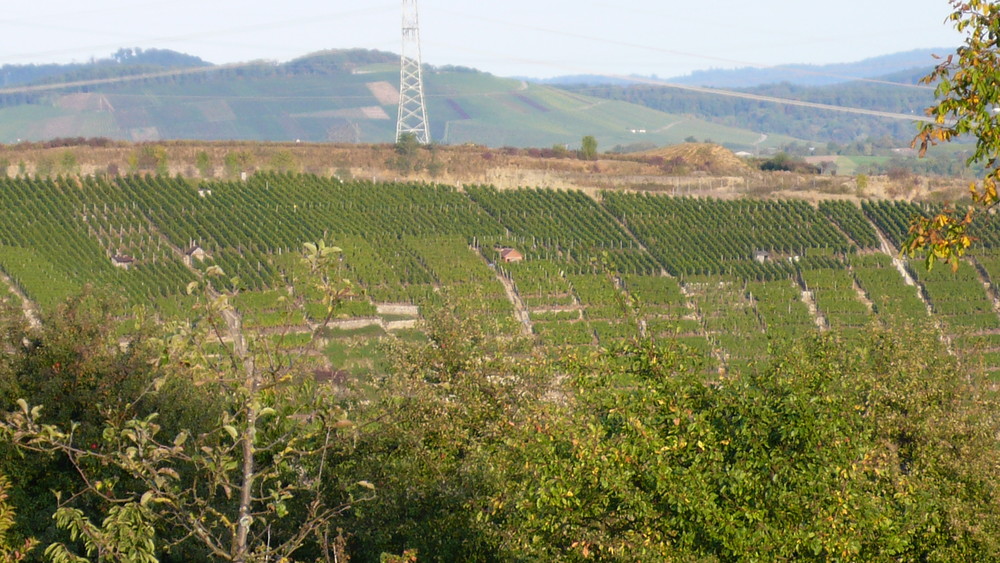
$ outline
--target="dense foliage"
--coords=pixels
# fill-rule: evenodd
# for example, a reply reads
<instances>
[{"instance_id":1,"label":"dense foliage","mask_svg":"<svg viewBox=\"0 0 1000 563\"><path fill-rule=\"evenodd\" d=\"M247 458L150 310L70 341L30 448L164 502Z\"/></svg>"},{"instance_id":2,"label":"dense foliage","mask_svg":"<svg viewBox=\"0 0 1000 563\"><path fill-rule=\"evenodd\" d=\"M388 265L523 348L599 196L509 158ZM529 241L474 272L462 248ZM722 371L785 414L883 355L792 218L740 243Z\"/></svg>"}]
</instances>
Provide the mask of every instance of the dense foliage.
<instances>
[{"instance_id":1,"label":"dense foliage","mask_svg":"<svg viewBox=\"0 0 1000 563\"><path fill-rule=\"evenodd\" d=\"M923 124L913 144L920 147L920 154L925 155L930 146L964 138L973 138L976 146L965 162L970 166L983 167L979 181L969 185L973 204L960 209L944 209L931 216L914 217L904 249L911 255L923 252L928 269L938 260L944 260L957 270L960 259L971 245L970 227L977 212L990 211L999 204L998 183L1000 176L1000 118L996 109L1000 103L1000 93L995 87L995 77L1000 64L1000 49L995 38L1000 31L1000 11L994 3L983 0L949 0L953 10L948 19L965 38L963 44L952 54L943 59L922 82L935 85L936 103L925 111L932 121Z\"/></svg>"},{"instance_id":2,"label":"dense foliage","mask_svg":"<svg viewBox=\"0 0 1000 563\"><path fill-rule=\"evenodd\" d=\"M258 396L266 406L256 424L261 476L283 493L272 498L263 487L248 553L211 549L172 508L185 483L208 459L227 464L229 436L238 444L244 434L243 396L222 379L212 384L212 358L186 354L181 364L149 364L143 355L155 353L137 333L126 347L111 345L95 299L69 305L63 330L38 334L30 346L20 344L18 323L9 323L4 386L4 438L26 446L63 438L39 426L32 442L19 423L35 415L15 399L58 406L49 392L26 386L32 381L77 382L124 404L72 392L78 410L41 415L47 423L81 422L78 444L95 451L5 456L4 472L12 477L17 537L37 536L55 556L87 551L100 560L145 557L244 561L291 540L290 561L334 560L349 554L356 561L377 561L386 553L410 553L429 561L837 559L931 561L982 560L1000 556L998 410L978 371L960 368L930 332L871 330L860 340L815 335L775 349L767 361L706 380L701 353L655 338L632 338L619 345L549 360L531 353L530 341L482 334L483 318L445 307L430 315L426 343L395 342L386 352L396 359L391 376L378 380L334 385L284 380ZM240 469L220 467L213 486L197 487L197 504L181 505L193 515L208 507L221 525L232 517L238 495L229 496L227 475ZM153 496L125 465L87 462L130 458L129 451L142 452L136 463L155 465L164 484ZM59 499L59 527L79 531L81 543L39 518L22 519L29 498L42 516L49 515ZM314 524L310 489L336 509ZM322 433L308 414L323 412L338 422ZM151 370L168 369L160 385L142 388ZM294 474L293 457L324 452ZM42 459L55 481L31 478ZM195 445L214 451L199 462ZM307 541L296 540L303 526L311 526ZM270 449L273 440L294 450ZM106 377L127 366L122 378ZM645 282L630 280L638 293ZM183 392L197 384L203 393Z\"/></svg>"},{"instance_id":3,"label":"dense foliage","mask_svg":"<svg viewBox=\"0 0 1000 563\"><path fill-rule=\"evenodd\" d=\"M958 269L959 277L919 272L875 249L905 237L905 214L925 208L885 202L804 204L604 194L600 201L576 192L386 185L274 174L239 182L190 183L166 178L8 180L11 190L35 189L32 201L10 196L5 212L30 226L1 232L7 245L0 264L33 297L50 277L67 279L66 295L94 281L115 282L164 261L183 274L158 293L175 296L150 317L123 307L156 296L127 280L118 303L87 294L61 306L55 294L44 302L42 330L25 327L13 302L6 312L0 393L6 409L1 472L11 477L10 502L19 510L10 545L36 537L51 557L253 560L266 554L304 561L352 556L366 562L412 550L426 560L555 560L772 559L956 560L996 556L997 423L990 380L1000 363L997 315L983 283L998 269L990 251ZM319 369L353 346L323 326L335 315L373 315L375 298L419 302L421 339L379 329L382 348L369 356L385 364L360 376ZM318 237L335 231L344 250L312 244L305 262L288 249L297 237ZM141 259L127 272L108 265L107 240ZM180 248L196 239L211 257L181 266ZM328 291L343 277L356 277L363 295ZM506 245L522 248L528 260L503 264L500 252ZM247 272L246 260L259 260L247 282L227 280L221 271ZM75 211L69 223L47 217L62 204ZM166 334L142 321L171 319ZM198 297L206 281L219 288ZM906 338L890 328L904 322ZM997 240L984 228L985 247Z\"/></svg>"}]
</instances>

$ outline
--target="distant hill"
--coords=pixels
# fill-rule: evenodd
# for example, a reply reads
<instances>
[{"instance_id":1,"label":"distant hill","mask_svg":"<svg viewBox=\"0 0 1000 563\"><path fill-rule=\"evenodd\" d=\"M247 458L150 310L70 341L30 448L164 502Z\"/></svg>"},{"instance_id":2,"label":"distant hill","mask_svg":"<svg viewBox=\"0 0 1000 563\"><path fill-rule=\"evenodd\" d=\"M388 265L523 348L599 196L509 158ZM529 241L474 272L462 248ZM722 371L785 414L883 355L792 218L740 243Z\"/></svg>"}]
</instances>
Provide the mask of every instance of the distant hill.
<instances>
[{"instance_id":1,"label":"distant hill","mask_svg":"<svg viewBox=\"0 0 1000 563\"><path fill-rule=\"evenodd\" d=\"M787 83L803 86L820 86L848 82L863 78L875 78L918 69L922 77L935 63L934 55L946 55L954 52L955 48L932 48L915 50L876 57L856 62L821 65L789 64L772 67L746 67L735 69L716 69L700 70L687 75L670 78L648 77L636 77L635 81L627 78L596 75L572 75L541 79L527 79L539 83L563 86L568 85L621 85L659 80L670 83L721 88L748 88L779 83Z\"/></svg>"},{"instance_id":2,"label":"distant hill","mask_svg":"<svg viewBox=\"0 0 1000 563\"><path fill-rule=\"evenodd\" d=\"M8 87L43 82L56 79L63 81L105 77L112 75L124 75L157 70L212 66L211 64L197 57L169 50L159 49L122 48L108 58L96 60L86 63L27 65L0 65L0 87Z\"/></svg>"},{"instance_id":3,"label":"distant hill","mask_svg":"<svg viewBox=\"0 0 1000 563\"><path fill-rule=\"evenodd\" d=\"M909 143L916 131L914 122L908 120L883 118L808 107L794 106L687 90L659 84L634 84L630 85L566 85L561 87L573 92L606 99L634 103L668 113L691 115L726 126L822 142L851 143L868 139L891 138L904 145ZM819 86L807 86L785 82L747 88L726 88L744 93L774 98L798 100L833 106L865 109L900 114L919 116L934 102L933 88L916 83L929 72L930 68L911 68L871 77L865 81L860 80Z\"/></svg>"},{"instance_id":4,"label":"distant hill","mask_svg":"<svg viewBox=\"0 0 1000 563\"><path fill-rule=\"evenodd\" d=\"M317 52L282 64L263 60L238 66L215 66L187 55L128 50L106 61L49 68L37 73L29 85L100 80L105 82L45 90L11 87L0 91L0 142L9 143L21 140L44 140L60 137L103 137L136 141L176 139L342 142L393 142L399 91L398 54L358 49ZM441 143L523 147L577 146L584 135L596 136L600 150L639 142L656 145L675 144L691 136L737 149L753 146L760 134L702 120L695 116L672 114L624 101L603 99L515 79L501 78L465 67L426 67L424 73L426 100L432 139ZM21 84L34 68L11 68L11 82ZM775 146L796 140L775 134L768 142Z\"/></svg>"},{"instance_id":5,"label":"distant hill","mask_svg":"<svg viewBox=\"0 0 1000 563\"><path fill-rule=\"evenodd\" d=\"M592 85L596 84L607 85L626 85L642 83L653 77L634 76L633 78L623 77L616 77L592 74L584 74L582 75L568 75L546 78L515 77L519 79L534 83L558 86L573 85Z\"/></svg>"},{"instance_id":6,"label":"distant hill","mask_svg":"<svg viewBox=\"0 0 1000 563\"><path fill-rule=\"evenodd\" d=\"M703 86L727 88L743 88L784 82L805 86L819 86L847 82L861 78L873 78L915 68L929 70L935 63L934 55L946 55L954 52L955 48L936 48L915 50L871 58L856 62L821 65L783 65L778 67L762 68L749 67L730 70L715 69L695 72L690 75L669 79L670 82Z\"/></svg>"},{"instance_id":7,"label":"distant hill","mask_svg":"<svg viewBox=\"0 0 1000 563\"><path fill-rule=\"evenodd\" d=\"M99 137L135 141L183 139L386 143L394 141L399 79L397 54L366 49L332 50L309 54L285 63L258 61L236 65L214 65L194 56L167 50L121 49L106 59L67 65L7 65L0 68L0 143L67 137ZM440 143L522 147L578 146L583 136L594 135L601 149L636 150L693 140L715 142L733 150L765 150L798 141L808 145L886 138L907 142L913 136L913 123L694 92L620 78L587 84L602 77L584 75L555 78L548 84L496 76L465 67L427 65L424 74L427 107L432 139ZM736 89L737 80L714 83L753 94L918 116L934 101L931 89L911 87L928 71L931 49L878 57L852 64L796 67L789 81ZM688 82L709 83L712 76L779 78L778 69L745 69L741 71L707 71L687 78ZM862 81L843 81L852 75L904 86ZM802 85L804 81L840 82L818 86Z\"/></svg>"}]
</instances>

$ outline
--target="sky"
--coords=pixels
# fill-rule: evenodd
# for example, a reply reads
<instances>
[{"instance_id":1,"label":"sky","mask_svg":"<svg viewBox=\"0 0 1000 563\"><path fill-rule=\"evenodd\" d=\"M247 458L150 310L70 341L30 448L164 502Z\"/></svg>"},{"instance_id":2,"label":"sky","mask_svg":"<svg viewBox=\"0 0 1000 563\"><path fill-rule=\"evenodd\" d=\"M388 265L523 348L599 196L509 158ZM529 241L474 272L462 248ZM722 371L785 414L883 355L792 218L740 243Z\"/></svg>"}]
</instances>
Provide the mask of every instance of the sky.
<instances>
[{"instance_id":1,"label":"sky","mask_svg":"<svg viewBox=\"0 0 1000 563\"><path fill-rule=\"evenodd\" d=\"M667 78L705 69L848 62L919 48L943 48L946 55L963 39L945 20L950 12L948 0L833 0L807 2L787 0L702 0L682 2L671 0L511 0L493 3L476 0L419 0L422 61L429 64L469 66L501 76L547 77L572 74L640 75ZM63 63L106 57L121 47L164 48L187 53L218 64L264 59L282 62L323 49L365 48L401 52L401 1L209 0L40 0L6 3L0 19L0 64Z\"/></svg>"}]
</instances>

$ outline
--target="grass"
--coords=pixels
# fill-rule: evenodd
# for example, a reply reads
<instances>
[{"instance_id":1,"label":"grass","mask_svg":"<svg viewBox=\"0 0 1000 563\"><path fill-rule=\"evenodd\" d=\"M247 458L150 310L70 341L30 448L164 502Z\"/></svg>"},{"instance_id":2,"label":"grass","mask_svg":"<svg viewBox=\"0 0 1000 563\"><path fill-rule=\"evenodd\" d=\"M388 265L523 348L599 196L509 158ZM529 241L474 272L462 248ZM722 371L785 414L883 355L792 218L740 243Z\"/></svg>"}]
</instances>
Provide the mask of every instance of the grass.
<instances>
[{"instance_id":1,"label":"grass","mask_svg":"<svg viewBox=\"0 0 1000 563\"><path fill-rule=\"evenodd\" d=\"M0 268L14 279L19 280L22 287L30 299L35 301L45 308L52 308L71 295L78 293L82 289L79 285L69 280L67 273L32 250L18 247L6 246L0 246Z\"/></svg>"},{"instance_id":2,"label":"grass","mask_svg":"<svg viewBox=\"0 0 1000 563\"><path fill-rule=\"evenodd\" d=\"M392 332L395 337L404 342L415 344L423 344L429 342L429 339L424 331L417 329L399 329Z\"/></svg>"},{"instance_id":3,"label":"grass","mask_svg":"<svg viewBox=\"0 0 1000 563\"><path fill-rule=\"evenodd\" d=\"M342 340L360 337L369 338L385 335L385 331L377 323L359 328L351 329L346 329L334 327L328 327L322 332L321 336L336 340Z\"/></svg>"},{"instance_id":4,"label":"grass","mask_svg":"<svg viewBox=\"0 0 1000 563\"><path fill-rule=\"evenodd\" d=\"M344 342L340 341L333 341L324 349L324 354L335 369L345 370L357 377L371 376L375 373L387 373L386 356L380 351L381 339L364 339Z\"/></svg>"},{"instance_id":5,"label":"grass","mask_svg":"<svg viewBox=\"0 0 1000 563\"><path fill-rule=\"evenodd\" d=\"M128 138L116 125L113 114L108 112L76 111L41 105L23 105L0 109L0 142L10 144L25 140L34 140L76 136L89 137L116 136Z\"/></svg>"}]
</instances>

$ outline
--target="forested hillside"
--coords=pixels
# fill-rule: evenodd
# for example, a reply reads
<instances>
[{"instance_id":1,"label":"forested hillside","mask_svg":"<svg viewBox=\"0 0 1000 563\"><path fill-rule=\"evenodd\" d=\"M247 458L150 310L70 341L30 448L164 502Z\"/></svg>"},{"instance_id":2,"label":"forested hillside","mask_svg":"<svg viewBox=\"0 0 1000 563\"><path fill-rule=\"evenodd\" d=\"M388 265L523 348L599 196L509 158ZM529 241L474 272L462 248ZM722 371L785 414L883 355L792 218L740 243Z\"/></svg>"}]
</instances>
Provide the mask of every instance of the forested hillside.
<instances>
[{"instance_id":1,"label":"forested hillside","mask_svg":"<svg viewBox=\"0 0 1000 563\"><path fill-rule=\"evenodd\" d=\"M669 82L721 88L752 88L770 84L789 83L799 86L826 86L861 79L878 79L919 68L927 70L938 61L935 56L943 57L955 51L955 47L943 47L932 49L920 49L874 57L859 61L819 65L797 64L785 64L767 67L749 67L730 69L711 69L692 72L690 75L670 78Z\"/></svg>"},{"instance_id":2,"label":"forested hillside","mask_svg":"<svg viewBox=\"0 0 1000 563\"><path fill-rule=\"evenodd\" d=\"M136 141L170 139L371 142L392 142L398 94L398 55L363 49L313 53L285 63L261 61L216 67L194 56L159 50L121 49L111 57L84 64L7 66L1 69L7 88L0 93L0 141L47 140L56 137L103 137ZM468 68L427 66L424 73L431 138L449 144L473 143L491 146L576 146L584 135L595 136L603 147L674 144L686 139L711 140L736 150L760 151L778 147L875 142L888 146L907 146L915 127L912 122L699 93L649 84L547 85L497 77ZM915 84L928 70L923 67L871 79L823 86L805 86L784 82L739 90L750 94L919 116L933 100L932 88ZM78 83L53 90L45 85Z\"/></svg>"},{"instance_id":3,"label":"forested hillside","mask_svg":"<svg viewBox=\"0 0 1000 563\"><path fill-rule=\"evenodd\" d=\"M912 122L744 99L689 91L663 86L636 84L636 85L562 86L571 91L597 97L634 103L669 113L694 115L710 121L728 126L816 141L848 144L860 139L879 139L885 137L893 139L901 146L906 146L915 134L916 126ZM929 72L929 67L880 77L879 81L899 83L895 84L856 81L824 86L801 86L785 82L738 90L752 94L806 101L850 108L859 108L919 116L934 102L933 87L917 85L917 80Z\"/></svg>"},{"instance_id":4,"label":"forested hillside","mask_svg":"<svg viewBox=\"0 0 1000 563\"><path fill-rule=\"evenodd\" d=\"M86 63L14 65L9 63L0 67L0 74L3 78L2 86L7 88L19 85L39 84L54 80L66 82L70 81L112 77L181 68L205 67L211 64L197 57L162 49L129 49L121 48L108 58L90 61Z\"/></svg>"}]
</instances>

